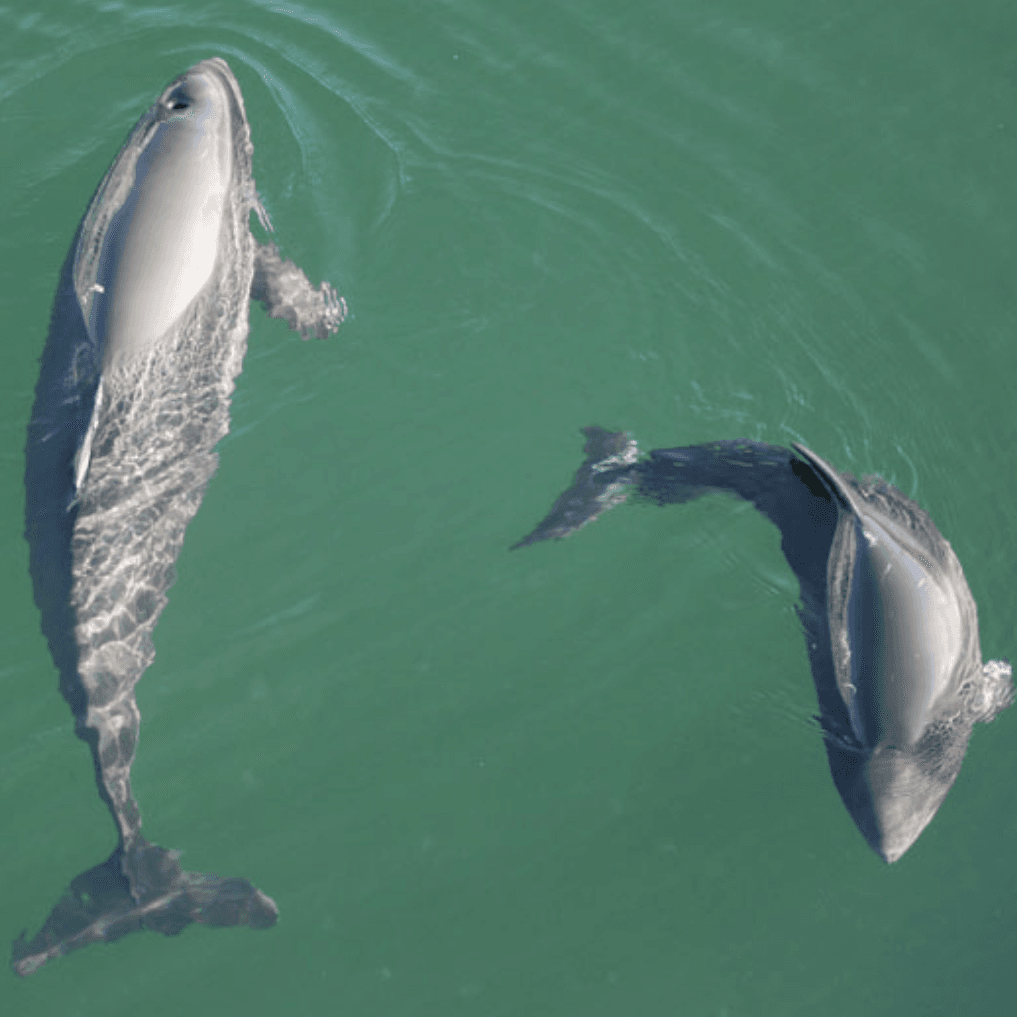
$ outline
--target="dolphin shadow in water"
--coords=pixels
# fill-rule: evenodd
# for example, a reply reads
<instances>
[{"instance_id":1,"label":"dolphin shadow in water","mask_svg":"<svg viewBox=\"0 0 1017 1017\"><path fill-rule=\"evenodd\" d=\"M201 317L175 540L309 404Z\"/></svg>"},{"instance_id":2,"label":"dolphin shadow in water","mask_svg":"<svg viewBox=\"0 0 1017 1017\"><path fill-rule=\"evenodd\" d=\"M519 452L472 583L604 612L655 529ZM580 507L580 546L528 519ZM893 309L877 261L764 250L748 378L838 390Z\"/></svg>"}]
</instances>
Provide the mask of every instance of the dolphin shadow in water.
<instances>
[{"instance_id":1,"label":"dolphin shadow in water","mask_svg":"<svg viewBox=\"0 0 1017 1017\"><path fill-rule=\"evenodd\" d=\"M922 508L876 476L857 482L799 444L792 449L743 440L650 451L650 458L639 462L636 444L623 433L588 427L584 461L574 481L537 528L513 548L568 535L625 499L629 489L659 505L684 503L710 493L725 492L749 501L780 530L783 554L800 582L801 605L796 608L804 630L831 774L843 802L868 844L884 861L894 862L911 846L935 814L959 772L975 722L989 722L1014 700L1010 665L1005 660L982 663L975 604L954 551Z\"/></svg>"},{"instance_id":2,"label":"dolphin shadow in water","mask_svg":"<svg viewBox=\"0 0 1017 1017\"><path fill-rule=\"evenodd\" d=\"M271 229L253 183L250 132L238 83L223 59L202 61L168 86L135 127L91 201L62 269L28 432L26 455L26 530L35 598L65 699L74 713L76 734L90 746L98 791L117 825L119 843L109 859L75 878L35 937L13 942L12 967L21 975L31 974L52 957L144 928L175 935L191 922L266 928L277 920L276 903L245 879L184 872L176 852L145 841L129 778L141 721L133 689L155 656L151 633L167 601L184 535L218 463L214 447L228 431L230 399L246 348L252 298L306 338L334 333L346 314L345 304L326 282L315 290L301 270L251 235L248 218L253 211Z\"/></svg>"}]
</instances>

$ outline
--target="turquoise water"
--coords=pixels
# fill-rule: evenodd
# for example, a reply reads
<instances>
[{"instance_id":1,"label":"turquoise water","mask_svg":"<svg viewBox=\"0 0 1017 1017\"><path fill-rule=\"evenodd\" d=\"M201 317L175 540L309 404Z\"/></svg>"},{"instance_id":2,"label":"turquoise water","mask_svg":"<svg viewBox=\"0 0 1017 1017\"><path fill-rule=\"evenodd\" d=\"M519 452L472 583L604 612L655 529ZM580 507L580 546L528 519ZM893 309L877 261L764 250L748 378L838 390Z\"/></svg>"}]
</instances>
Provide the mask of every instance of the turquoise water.
<instances>
[{"instance_id":1,"label":"turquoise water","mask_svg":"<svg viewBox=\"0 0 1017 1017\"><path fill-rule=\"evenodd\" d=\"M1017 525L1013 400L1015 141L1012 5L830 4L507 3L364 6L53 4L0 12L2 310L9 340L2 381L0 521L6 642L0 744L3 936L37 929L71 877L106 858L115 840L37 623L23 538L23 441L58 272L90 196L136 119L169 80L197 60L219 53L239 77L252 127L256 179L285 253L346 296L352 316L328 342L303 344L257 308L218 474L191 529L155 640L158 658L137 689L144 720L133 782L150 839L182 850L185 868L246 876L277 900L281 920L270 932L191 927L175 940L144 933L58 959L27 981L0 977L0 1009L27 1016L96 1014L617 1015L1008 1014L1014 948L1016 710L976 730L961 776L933 823L899 864L886 868L866 846L836 795L812 716L815 700L778 533L746 505L717 497L676 509L624 506L566 542L506 551L542 517L581 460L581 425L630 429L645 448L737 437L807 444L842 469L880 473L925 507L957 551L978 604L984 657L1015 656Z\"/></svg>"}]
</instances>

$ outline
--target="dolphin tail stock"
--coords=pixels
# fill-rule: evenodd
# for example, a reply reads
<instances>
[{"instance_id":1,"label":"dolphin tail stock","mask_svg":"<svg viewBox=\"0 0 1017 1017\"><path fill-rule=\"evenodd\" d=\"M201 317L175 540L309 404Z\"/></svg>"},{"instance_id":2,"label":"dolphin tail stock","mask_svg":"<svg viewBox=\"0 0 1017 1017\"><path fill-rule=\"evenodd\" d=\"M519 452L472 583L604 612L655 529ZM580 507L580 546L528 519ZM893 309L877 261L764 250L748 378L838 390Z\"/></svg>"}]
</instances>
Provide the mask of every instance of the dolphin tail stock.
<instances>
[{"instance_id":1,"label":"dolphin tail stock","mask_svg":"<svg viewBox=\"0 0 1017 1017\"><path fill-rule=\"evenodd\" d=\"M254 273L251 289L251 299L262 303L270 317L285 319L292 330L298 332L304 340L316 337L323 340L338 330L348 313L346 302L328 282L322 282L319 288L314 288L303 271L290 260L283 260L276 245L256 243Z\"/></svg>"},{"instance_id":2,"label":"dolphin tail stock","mask_svg":"<svg viewBox=\"0 0 1017 1017\"><path fill-rule=\"evenodd\" d=\"M220 927L245 925L259 930L273 926L279 911L274 901L243 878L223 878L213 875L182 871L178 853L138 838L126 853L120 846L105 862L78 875L57 902L42 928L29 942L24 931L12 945L11 968L22 977L34 973L49 960L96 942L112 942L130 933L145 929L175 936L191 923Z\"/></svg>"}]
</instances>

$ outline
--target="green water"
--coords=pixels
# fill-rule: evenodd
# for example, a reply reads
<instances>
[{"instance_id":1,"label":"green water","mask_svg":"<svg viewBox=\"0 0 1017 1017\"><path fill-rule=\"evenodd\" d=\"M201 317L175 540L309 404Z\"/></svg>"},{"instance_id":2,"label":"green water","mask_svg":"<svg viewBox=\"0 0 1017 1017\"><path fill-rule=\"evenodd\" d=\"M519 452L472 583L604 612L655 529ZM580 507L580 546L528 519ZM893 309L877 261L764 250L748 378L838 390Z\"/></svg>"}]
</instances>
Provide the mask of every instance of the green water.
<instances>
[{"instance_id":1,"label":"green water","mask_svg":"<svg viewBox=\"0 0 1017 1017\"><path fill-rule=\"evenodd\" d=\"M93 190L138 116L173 76L203 57L224 55L242 84L252 128L256 179L285 253L344 293L353 316L327 343L303 344L257 309L219 472L187 537L177 581L155 635L158 658L137 689L144 720L133 780L149 839L181 849L185 868L246 876L277 900L282 917L270 932L191 926L176 940L145 933L58 959L27 981L0 975L0 1012L27 1017L326 1014L389 1017L685 1017L1012 1014L1017 709L976 730L962 773L931 827L892 869L868 850L836 794L812 717L814 694L778 533L747 505L717 497L666 511L626 505L566 542L507 551L545 512L580 462L583 424L629 429L646 448L738 437L807 444L842 469L881 473L927 509L957 551L978 604L984 657L1015 656L1014 272L1017 159L1013 4L648 2L212 5L190 1L170 8L75 2L0 9L2 312L6 335L0 422L4 711L0 715L0 938L38 929L69 878L106 858L115 840L37 624L23 538L23 442L58 271Z\"/></svg>"}]
</instances>

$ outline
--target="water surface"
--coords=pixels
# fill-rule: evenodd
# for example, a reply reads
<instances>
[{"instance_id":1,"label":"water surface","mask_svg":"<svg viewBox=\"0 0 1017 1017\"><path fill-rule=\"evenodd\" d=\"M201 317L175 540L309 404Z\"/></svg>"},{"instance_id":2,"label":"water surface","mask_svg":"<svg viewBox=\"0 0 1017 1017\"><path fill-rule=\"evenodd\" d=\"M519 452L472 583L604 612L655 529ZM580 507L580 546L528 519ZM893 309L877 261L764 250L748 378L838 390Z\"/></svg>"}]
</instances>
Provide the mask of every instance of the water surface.
<instances>
[{"instance_id":1,"label":"water surface","mask_svg":"<svg viewBox=\"0 0 1017 1017\"><path fill-rule=\"evenodd\" d=\"M143 934L57 960L27 982L1 978L3 1006L33 1015L346 1013L366 1015L776 1015L1007 1012L1014 929L1016 712L976 731L961 775L935 821L899 864L882 866L856 832L827 774L806 656L793 609L797 591L773 530L747 506L716 497L674 511L625 506L567 542L507 552L544 514L581 459L581 425L631 429L644 448L740 437L782 444L801 440L842 469L880 473L922 504L957 551L978 606L985 657L1015 656L1017 485L1013 478L1015 140L1012 5L834 4L469 2L459 1L391 10L353 4L79 5L0 13L3 311L8 337L0 421L2 600L7 632L0 765L4 936L37 928L68 879L107 856L114 837L38 627L22 537L24 435L58 271L90 196L136 119L169 80L202 57L225 56L243 86L255 147L255 175L284 252L345 295L353 316L329 342L304 344L253 308L251 342L217 476L187 537L170 603L155 633L157 660L137 689L144 722L133 780L149 839L183 849L186 869L245 874L281 906L273 931L190 929L174 940Z\"/></svg>"}]
</instances>

